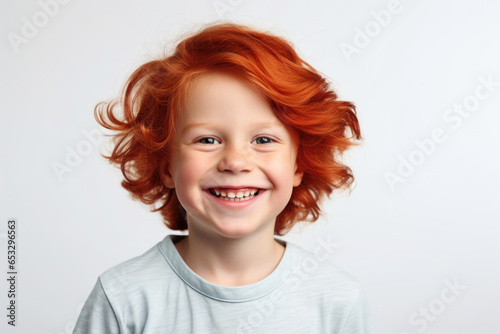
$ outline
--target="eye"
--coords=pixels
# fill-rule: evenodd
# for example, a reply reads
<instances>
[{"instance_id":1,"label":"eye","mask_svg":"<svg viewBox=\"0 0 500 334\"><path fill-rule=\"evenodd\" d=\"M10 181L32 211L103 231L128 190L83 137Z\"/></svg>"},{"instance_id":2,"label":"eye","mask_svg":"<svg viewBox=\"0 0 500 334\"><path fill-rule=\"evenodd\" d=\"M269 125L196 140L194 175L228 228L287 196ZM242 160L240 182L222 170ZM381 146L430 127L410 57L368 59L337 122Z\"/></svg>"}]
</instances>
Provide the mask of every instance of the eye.
<instances>
[{"instance_id":1,"label":"eye","mask_svg":"<svg viewBox=\"0 0 500 334\"><path fill-rule=\"evenodd\" d=\"M220 143L217 139L210 137L206 137L199 139L198 142L204 144L220 144Z\"/></svg>"},{"instance_id":2,"label":"eye","mask_svg":"<svg viewBox=\"0 0 500 334\"><path fill-rule=\"evenodd\" d=\"M266 144L274 142L274 140L268 137L260 137L256 138L253 142L253 143L258 144Z\"/></svg>"}]
</instances>

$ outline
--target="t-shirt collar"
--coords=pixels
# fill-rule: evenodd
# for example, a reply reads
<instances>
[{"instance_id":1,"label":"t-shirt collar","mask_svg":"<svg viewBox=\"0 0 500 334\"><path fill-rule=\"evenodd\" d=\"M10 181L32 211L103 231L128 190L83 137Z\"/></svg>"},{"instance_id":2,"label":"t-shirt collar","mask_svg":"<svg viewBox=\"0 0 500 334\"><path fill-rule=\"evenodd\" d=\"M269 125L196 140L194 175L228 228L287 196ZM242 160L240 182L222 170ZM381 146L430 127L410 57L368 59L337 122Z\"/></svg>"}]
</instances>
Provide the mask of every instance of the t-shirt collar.
<instances>
[{"instance_id":1,"label":"t-shirt collar","mask_svg":"<svg viewBox=\"0 0 500 334\"><path fill-rule=\"evenodd\" d=\"M293 259L294 245L282 240L274 239L281 243L285 246L285 250L280 262L273 272L262 280L252 284L241 286L224 286L215 284L208 281L198 275L188 267L178 252L174 244L186 236L182 235L169 234L158 245L160 251L174 272L190 287L199 293L216 300L227 302L242 302L249 301L260 298L270 293L284 283L291 272Z\"/></svg>"}]
</instances>

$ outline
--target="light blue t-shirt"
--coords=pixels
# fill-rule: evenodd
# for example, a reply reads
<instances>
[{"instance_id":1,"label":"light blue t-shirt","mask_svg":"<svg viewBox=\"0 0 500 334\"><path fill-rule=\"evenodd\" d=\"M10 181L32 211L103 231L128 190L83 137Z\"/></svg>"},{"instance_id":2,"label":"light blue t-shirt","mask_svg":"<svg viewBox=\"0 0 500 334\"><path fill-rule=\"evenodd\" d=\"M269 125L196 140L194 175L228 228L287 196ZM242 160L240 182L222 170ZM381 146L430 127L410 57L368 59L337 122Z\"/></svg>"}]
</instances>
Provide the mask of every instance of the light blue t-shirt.
<instances>
[{"instance_id":1,"label":"light blue t-shirt","mask_svg":"<svg viewBox=\"0 0 500 334\"><path fill-rule=\"evenodd\" d=\"M222 286L211 283L199 276L187 266L173 245L184 236L169 235L143 254L113 267L100 275L78 318L73 334L102 334L173 333L177 334L192 333L200 334L253 333L303 333L369 334L373 332L369 308L360 285L353 277L336 267L328 258L331 253L327 245L311 253L292 243L279 240L286 248L280 263L270 275L258 282L243 286Z\"/></svg>"}]
</instances>

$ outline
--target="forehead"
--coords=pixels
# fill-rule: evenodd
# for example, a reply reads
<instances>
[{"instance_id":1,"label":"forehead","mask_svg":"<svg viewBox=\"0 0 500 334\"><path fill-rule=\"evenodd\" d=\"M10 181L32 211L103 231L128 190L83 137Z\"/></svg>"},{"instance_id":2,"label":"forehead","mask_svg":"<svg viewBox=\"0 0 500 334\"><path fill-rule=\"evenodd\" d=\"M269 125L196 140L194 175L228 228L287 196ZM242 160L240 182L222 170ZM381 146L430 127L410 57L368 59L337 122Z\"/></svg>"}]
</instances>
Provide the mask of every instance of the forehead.
<instances>
[{"instance_id":1,"label":"forehead","mask_svg":"<svg viewBox=\"0 0 500 334\"><path fill-rule=\"evenodd\" d=\"M178 121L177 126L181 127L193 121L199 122L208 121L222 121L226 122L231 121L239 122L243 121L250 122L257 120L260 122L269 122L281 124L274 114L270 100L250 85L235 76L227 74L215 72L206 74L193 80L188 89L183 107L178 116Z\"/></svg>"},{"instance_id":2,"label":"forehead","mask_svg":"<svg viewBox=\"0 0 500 334\"><path fill-rule=\"evenodd\" d=\"M252 108L258 107L263 108L270 108L270 102L266 97L248 84L234 75L218 72L207 73L193 80L187 92L185 104L185 109L189 110L204 109L234 108L235 109L245 106Z\"/></svg>"}]
</instances>

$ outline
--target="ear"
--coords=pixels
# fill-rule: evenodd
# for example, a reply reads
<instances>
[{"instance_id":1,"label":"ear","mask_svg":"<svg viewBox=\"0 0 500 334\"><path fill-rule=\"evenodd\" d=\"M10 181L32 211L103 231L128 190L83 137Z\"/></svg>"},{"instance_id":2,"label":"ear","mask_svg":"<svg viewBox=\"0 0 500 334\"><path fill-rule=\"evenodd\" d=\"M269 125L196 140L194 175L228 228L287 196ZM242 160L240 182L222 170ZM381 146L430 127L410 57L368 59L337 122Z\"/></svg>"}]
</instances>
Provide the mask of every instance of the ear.
<instances>
[{"instance_id":1,"label":"ear","mask_svg":"<svg viewBox=\"0 0 500 334\"><path fill-rule=\"evenodd\" d=\"M160 176L163 183L167 188L173 189L176 187L175 186L169 164L168 159L164 159L164 160L160 165Z\"/></svg>"},{"instance_id":2,"label":"ear","mask_svg":"<svg viewBox=\"0 0 500 334\"><path fill-rule=\"evenodd\" d=\"M295 167L295 170L293 178L293 186L296 187L300 185L303 178L303 172L298 170L297 164Z\"/></svg>"}]
</instances>

